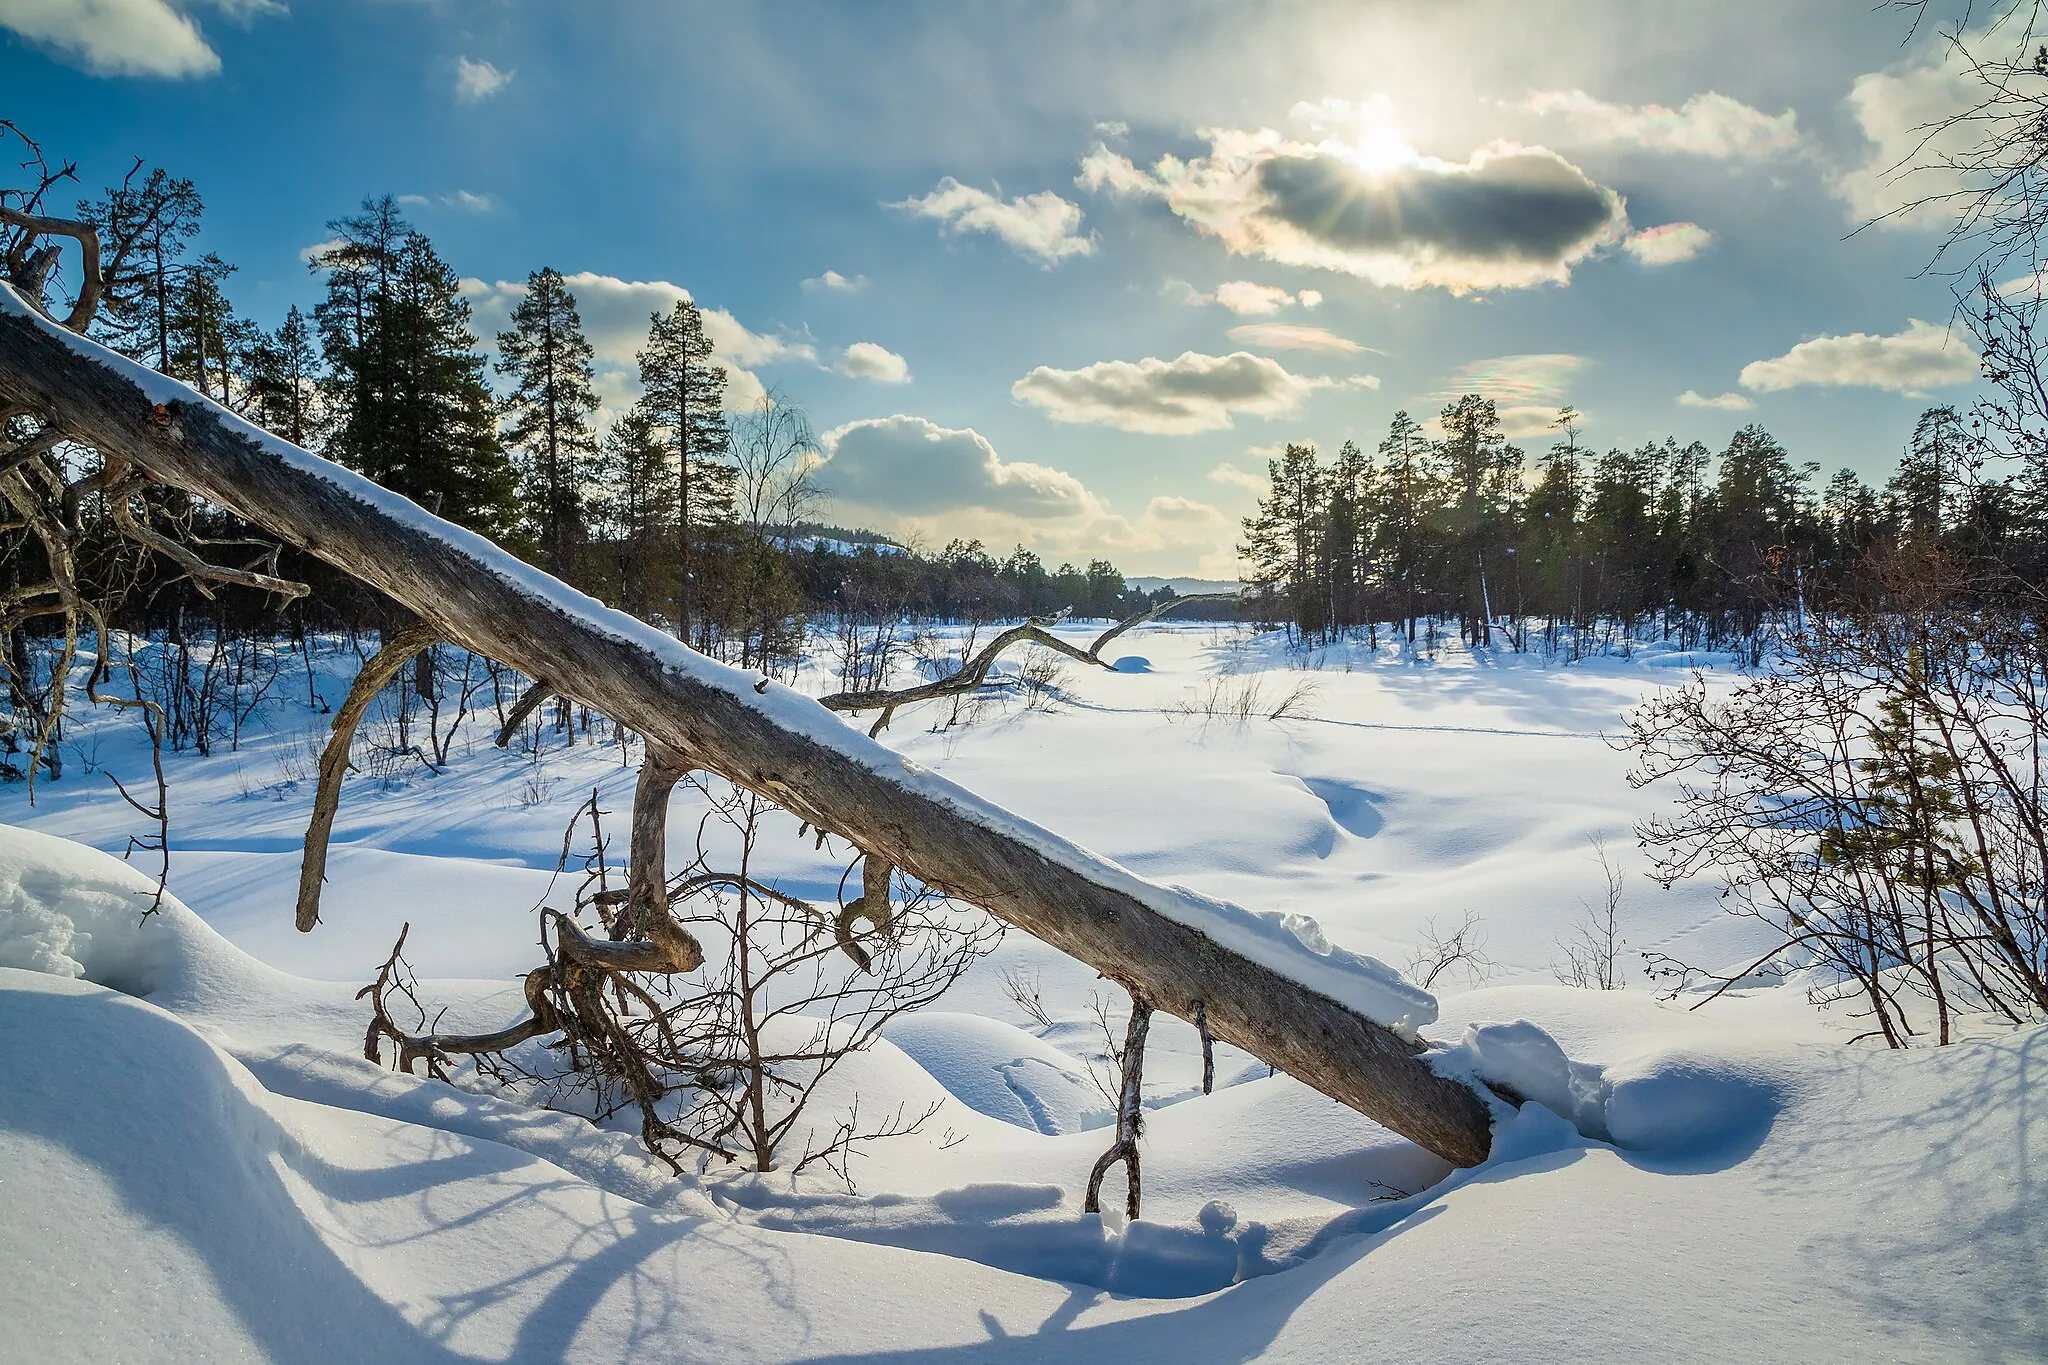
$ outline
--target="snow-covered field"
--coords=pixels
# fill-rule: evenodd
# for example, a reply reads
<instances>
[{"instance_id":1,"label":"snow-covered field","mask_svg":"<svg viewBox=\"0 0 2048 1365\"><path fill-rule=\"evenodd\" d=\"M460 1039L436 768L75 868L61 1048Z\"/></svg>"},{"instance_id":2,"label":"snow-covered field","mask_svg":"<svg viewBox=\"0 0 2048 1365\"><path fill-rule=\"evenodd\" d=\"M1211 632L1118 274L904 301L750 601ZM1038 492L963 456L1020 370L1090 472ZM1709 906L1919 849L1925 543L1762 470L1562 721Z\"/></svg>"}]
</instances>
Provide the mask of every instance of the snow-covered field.
<instances>
[{"instance_id":1,"label":"snow-covered field","mask_svg":"<svg viewBox=\"0 0 2048 1365\"><path fill-rule=\"evenodd\" d=\"M1455 1042L1471 1023L1533 1020L1576 1060L1597 1101L1576 1127L1536 1104L1505 1118L1488 1165L1461 1173L1244 1054L1220 1048L1217 1092L1202 1096L1195 1030L1160 1018L1148 1058L1144 1220L1082 1216L1079 1196L1111 1115L1092 1082L1094 972L1014 932L936 1009L897 1022L885 1043L836 1075L816 1109L944 1106L920 1134L871 1144L854 1163L855 1193L826 1173L669 1177L631 1133L380 1070L360 1058L367 983L405 920L425 996L480 1027L512 1017L515 976L538 962L535 907L574 885L556 872L566 823L592 790L623 827L633 776L606 732L502 752L475 723L439 776L414 765L347 784L320 929L300 936L290 922L321 717L283 686L237 753L170 757L174 903L137 927L151 877L64 839L118 855L142 826L99 769L134 785L148 770L132 718L83 717L62 783L0 791L0 1156L0 1359L1404 1360L2048 1358L2048 1246L2037 1030L1907 1055L1844 1045L1855 1021L1815 1013L1796 983L1744 991L1698 1011L1660 1002L1639 974L1613 993L1557 985L1561 944L1605 890L1596 837L1629 874L1620 911L1628 945L1720 969L1748 960L1761 943L1705 883L1664 891L1642 878L1630 826L1669 795L1629 789L1612 736L1625 707L1691 662L1656 650L1564 668L1446 648L1430 659L1348 645L1300 657L1269 638L1206 625L1151 628L1118 641L1118 671L1066 670L1049 709L1008 702L947 729L950 702L902 712L885 739L912 760L1139 873L1255 908L1312 915L1335 944L1405 968L1419 940L1477 917L1489 969L1446 973L1431 1037ZM793 893L829 898L843 870L789 826L770 831L770 872ZM1004 977L1034 981L1053 1023L1033 1024L1006 995ZM353 654L322 658L317 687L338 701ZM678 858L695 831L685 794L670 824Z\"/></svg>"}]
</instances>

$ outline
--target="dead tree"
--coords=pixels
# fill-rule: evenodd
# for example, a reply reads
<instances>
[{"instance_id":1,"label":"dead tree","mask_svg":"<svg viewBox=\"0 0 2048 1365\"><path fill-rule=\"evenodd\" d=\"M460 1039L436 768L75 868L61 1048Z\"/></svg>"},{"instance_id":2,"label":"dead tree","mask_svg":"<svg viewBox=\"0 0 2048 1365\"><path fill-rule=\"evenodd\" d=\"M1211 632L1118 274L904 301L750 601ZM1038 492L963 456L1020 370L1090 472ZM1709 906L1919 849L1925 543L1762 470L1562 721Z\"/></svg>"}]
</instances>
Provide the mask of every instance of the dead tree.
<instances>
[{"instance_id":1,"label":"dead tree","mask_svg":"<svg viewBox=\"0 0 2048 1365\"><path fill-rule=\"evenodd\" d=\"M1122 1047L1110 1054L1119 1074L1114 1143L1094 1164L1086 1189L1083 1212L1100 1214L1100 1190L1108 1171L1119 1162L1125 1164L1127 1177L1126 1215L1133 1219L1140 1216L1141 1194L1139 1143L1142 1127L1143 1060L1153 1007L1135 990L1131 992L1131 1009Z\"/></svg>"},{"instance_id":2,"label":"dead tree","mask_svg":"<svg viewBox=\"0 0 2048 1365\"><path fill-rule=\"evenodd\" d=\"M986 684L990 670L1004 651L1019 643L1035 643L1085 664L1109 668L1099 657L1103 646L1132 628L1148 622L1177 607L1197 602L1236 600L1234 592L1176 597L1125 619L1100 635L1085 651L1044 629L1050 619L1029 621L1003 632L949 676L909 688L838 692L820 698L820 704L833 711L852 712L880 710L881 714L868 732L871 739L886 729L898 708L918 702L976 691Z\"/></svg>"},{"instance_id":3,"label":"dead tree","mask_svg":"<svg viewBox=\"0 0 2048 1365\"><path fill-rule=\"evenodd\" d=\"M645 623L607 609L480 538L353 473L260 431L204 397L72 333L10 288L0 291L0 403L98 451L106 478L145 477L222 506L383 592L455 644L555 684L692 765L763 795L870 856L1132 984L1157 1008L1190 1019L1200 1001L1212 1032L1461 1166L1483 1161L1490 1147L1490 1110L1478 1092L1431 1069L1420 1041L1203 932L1218 909L1193 894L1148 883L1049 832L1029 825L862 737L795 692L700 656ZM595 956L649 954L669 961L674 943L589 943ZM69 620L92 620L91 606L52 583ZM1306 948L1272 958L1312 974L1318 965Z\"/></svg>"},{"instance_id":4,"label":"dead tree","mask_svg":"<svg viewBox=\"0 0 2048 1365\"><path fill-rule=\"evenodd\" d=\"M335 713L328 741L320 757L314 805L306 834L296 912L296 928L307 933L319 922L319 905L332 826L338 812L342 782L349 764L349 754L358 725L377 695L414 656L436 644L437 634L424 624L414 623L391 633L377 653L362 666L341 708Z\"/></svg>"}]
</instances>

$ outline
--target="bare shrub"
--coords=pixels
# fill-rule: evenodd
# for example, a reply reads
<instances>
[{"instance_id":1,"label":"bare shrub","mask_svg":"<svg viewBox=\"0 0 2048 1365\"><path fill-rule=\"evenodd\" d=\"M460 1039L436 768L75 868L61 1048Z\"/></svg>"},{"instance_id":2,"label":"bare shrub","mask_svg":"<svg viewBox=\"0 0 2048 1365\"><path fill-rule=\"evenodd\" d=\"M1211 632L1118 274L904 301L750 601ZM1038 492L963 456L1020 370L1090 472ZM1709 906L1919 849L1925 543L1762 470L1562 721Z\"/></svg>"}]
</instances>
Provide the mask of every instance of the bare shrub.
<instances>
[{"instance_id":1,"label":"bare shrub","mask_svg":"<svg viewBox=\"0 0 2048 1365\"><path fill-rule=\"evenodd\" d=\"M1814 617L1779 665L1716 700L1703 679L1645 703L1629 719L1634 783L1675 780L1677 813L1644 823L1639 832L1656 853L1653 875L1666 884L1706 872L1720 875L1731 907L1774 931L1773 948L1735 976L1714 978L1722 989L1757 972L1815 965L1839 984L1814 987L1817 1004L1849 999L1867 1008L1873 1035L1901 1048L1931 1029L1936 1042L1950 1042L1957 1013L1986 1013L2013 1024L2048 1017L2048 778L2041 736L2048 731L2048 684L2031 594L2009 607L1987 594L1973 604L1951 600L1961 567L1932 557L1893 566L1888 592L1908 607L1841 618ZM1652 965L1684 984L1705 974L1661 959Z\"/></svg>"},{"instance_id":2,"label":"bare shrub","mask_svg":"<svg viewBox=\"0 0 2048 1365\"><path fill-rule=\"evenodd\" d=\"M1027 710L1051 712L1062 698L1061 685L1066 675L1065 667L1055 655L1043 650L1032 650L1016 674L1017 684Z\"/></svg>"},{"instance_id":3,"label":"bare shrub","mask_svg":"<svg viewBox=\"0 0 2048 1365\"><path fill-rule=\"evenodd\" d=\"M822 1124L802 1122L821 1086L847 1058L871 1046L890 1019L937 999L1000 940L999 923L893 873L882 879L859 860L863 896L833 911L780 890L757 866L765 815L774 808L760 796L701 775L686 779L706 804L695 861L667 882L667 939L690 945L693 956L647 966L606 967L604 954L636 947L628 892L609 887L600 810L594 793L571 824L560 866L567 870L578 824L589 821L589 850L574 912L544 911L549 962L526 977L530 1018L493 1036L426 1035L399 947L367 994L375 1011L368 1052L377 1060L379 1038L394 1041L402 1068L421 1058L445 1080L451 1055L472 1056L481 1076L541 1104L601 1120L637 1106L648 1149L680 1170L679 1155L689 1150L764 1172L779 1168L793 1134L810 1134L786 1168L795 1173L817 1164L853 1189L851 1162L864 1142L921 1131L939 1105L864 1115L858 1094ZM738 843L737 866L712 868L707 838L719 826ZM702 980L681 979L702 965Z\"/></svg>"},{"instance_id":4,"label":"bare shrub","mask_svg":"<svg viewBox=\"0 0 2048 1365\"><path fill-rule=\"evenodd\" d=\"M1623 872L1618 863L1610 857L1605 840L1595 835L1589 840L1602 870L1604 887L1601 905L1581 901L1582 913L1568 936L1556 942L1565 960L1552 966L1553 973L1562 984L1588 989L1615 990L1626 986L1626 968L1622 965L1626 944L1622 936L1619 911L1624 885Z\"/></svg>"},{"instance_id":5,"label":"bare shrub","mask_svg":"<svg viewBox=\"0 0 2048 1365\"><path fill-rule=\"evenodd\" d=\"M1434 916L1428 920L1408 962L1407 977L1425 990L1433 989L1436 982L1454 970L1462 971L1472 986L1484 985L1496 969L1496 964L1484 954L1485 937L1482 921L1475 912L1467 910L1455 928L1443 930Z\"/></svg>"},{"instance_id":6,"label":"bare shrub","mask_svg":"<svg viewBox=\"0 0 2048 1365\"><path fill-rule=\"evenodd\" d=\"M1000 976L1005 996L1032 1022L1042 1029L1052 1029L1054 1023L1042 1000L1040 976L1035 973L1028 977L1017 969L1007 967Z\"/></svg>"},{"instance_id":7,"label":"bare shrub","mask_svg":"<svg viewBox=\"0 0 2048 1365\"><path fill-rule=\"evenodd\" d=\"M1314 703L1320 691L1317 678L1297 677L1286 692L1276 698L1267 692L1265 674L1220 672L1209 675L1192 694L1175 701L1171 713L1190 718L1223 719L1243 724L1255 718L1283 721L1315 719Z\"/></svg>"}]
</instances>

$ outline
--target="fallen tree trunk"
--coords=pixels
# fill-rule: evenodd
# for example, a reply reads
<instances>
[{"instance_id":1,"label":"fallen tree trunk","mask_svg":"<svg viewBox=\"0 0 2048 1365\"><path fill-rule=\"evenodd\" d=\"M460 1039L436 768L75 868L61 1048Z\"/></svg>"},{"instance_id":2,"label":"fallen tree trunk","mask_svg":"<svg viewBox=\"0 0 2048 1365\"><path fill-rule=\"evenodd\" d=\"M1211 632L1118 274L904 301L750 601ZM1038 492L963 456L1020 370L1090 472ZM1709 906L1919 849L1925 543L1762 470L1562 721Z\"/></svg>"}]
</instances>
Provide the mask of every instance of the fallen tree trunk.
<instances>
[{"instance_id":1,"label":"fallen tree trunk","mask_svg":"<svg viewBox=\"0 0 2048 1365\"><path fill-rule=\"evenodd\" d=\"M0 397L49 415L71 435L166 482L226 507L392 597L444 636L599 708L655 745L755 792L939 890L980 907L1090 965L1172 1015L1205 1018L1209 1031L1459 1165L1478 1164L1490 1149L1489 1107L1475 1090L1440 1076L1419 1057L1421 1043L1338 998L1360 990L1427 1009L1428 997L1368 972L1354 959L1320 952L1252 914L1148 882L974 797L859 735L807 697L695 654L647 624L605 608L478 537L353 474L261 432L188 389L67 332L0 288Z\"/></svg>"}]
</instances>

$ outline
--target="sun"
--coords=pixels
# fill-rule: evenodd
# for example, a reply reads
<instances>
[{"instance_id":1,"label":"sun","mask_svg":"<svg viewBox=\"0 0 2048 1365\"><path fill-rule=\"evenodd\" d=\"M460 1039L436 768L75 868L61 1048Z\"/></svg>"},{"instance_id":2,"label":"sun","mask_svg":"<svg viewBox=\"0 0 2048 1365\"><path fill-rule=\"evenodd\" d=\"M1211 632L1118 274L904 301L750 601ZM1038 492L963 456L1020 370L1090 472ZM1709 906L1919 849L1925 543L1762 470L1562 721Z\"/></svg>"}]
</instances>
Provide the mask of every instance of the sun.
<instances>
[{"instance_id":1,"label":"sun","mask_svg":"<svg viewBox=\"0 0 2048 1365\"><path fill-rule=\"evenodd\" d=\"M1350 147L1346 148L1346 155L1360 170L1372 175L1382 175L1418 161L1418 154L1391 123L1381 123L1360 130Z\"/></svg>"}]
</instances>

